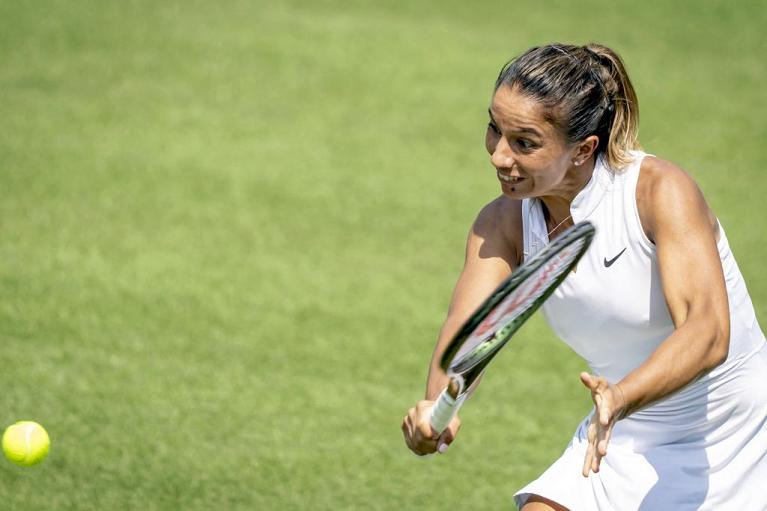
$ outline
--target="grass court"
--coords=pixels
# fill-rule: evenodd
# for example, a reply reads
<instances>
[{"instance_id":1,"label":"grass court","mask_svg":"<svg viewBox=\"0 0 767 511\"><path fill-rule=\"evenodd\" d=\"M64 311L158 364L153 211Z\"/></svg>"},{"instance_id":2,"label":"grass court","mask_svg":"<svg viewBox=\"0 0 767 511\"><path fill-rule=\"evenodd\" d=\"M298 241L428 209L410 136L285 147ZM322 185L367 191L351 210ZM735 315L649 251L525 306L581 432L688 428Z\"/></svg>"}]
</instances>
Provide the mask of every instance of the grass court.
<instances>
[{"instance_id":1,"label":"grass court","mask_svg":"<svg viewBox=\"0 0 767 511\"><path fill-rule=\"evenodd\" d=\"M767 321L764 206L767 126L764 103L767 9L761 1L622 2L296 1L5 1L0 7L0 426L28 418L46 425L52 440L51 455L42 465L25 470L0 461L0 508L24 510L148 510L513 509L510 496L558 457L591 402L577 375L584 366L536 316L494 365L483 386L463 412L463 432L447 455L423 461L408 453L398 425L407 408L422 396L427 363L463 258L465 235L478 210L499 192L483 143L491 87L502 64L531 46L551 42L604 43L623 55L641 102L640 139L647 151L678 163L695 177L724 226L762 321Z\"/></svg>"}]
</instances>

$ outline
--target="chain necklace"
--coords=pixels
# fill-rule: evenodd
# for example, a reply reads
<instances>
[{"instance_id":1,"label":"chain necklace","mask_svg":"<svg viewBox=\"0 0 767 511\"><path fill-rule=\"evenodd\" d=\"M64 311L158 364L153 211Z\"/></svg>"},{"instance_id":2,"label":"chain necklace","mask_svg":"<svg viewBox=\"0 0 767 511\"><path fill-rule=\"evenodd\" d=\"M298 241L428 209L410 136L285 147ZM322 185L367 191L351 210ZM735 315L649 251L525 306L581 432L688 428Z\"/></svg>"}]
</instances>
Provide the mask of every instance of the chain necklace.
<instances>
[{"instance_id":1,"label":"chain necklace","mask_svg":"<svg viewBox=\"0 0 767 511\"><path fill-rule=\"evenodd\" d=\"M534 234L533 230L530 231L532 238L530 241L530 250L523 250L523 257L526 258L532 254L536 254L538 252L541 245L545 245L549 243L551 234L564 224L566 222L572 218L572 213L563 220L547 233L545 241L541 236ZM546 217L548 212L542 204L541 214L542 213L544 217L544 229L548 229ZM532 206L529 211L529 215L532 215L533 209ZM528 217L528 222L530 221L530 217Z\"/></svg>"},{"instance_id":2,"label":"chain necklace","mask_svg":"<svg viewBox=\"0 0 767 511\"><path fill-rule=\"evenodd\" d=\"M567 221L571 219L572 218L572 214L570 214L563 220L547 233L547 238L551 239L550 238L551 234L555 231Z\"/></svg>"}]
</instances>

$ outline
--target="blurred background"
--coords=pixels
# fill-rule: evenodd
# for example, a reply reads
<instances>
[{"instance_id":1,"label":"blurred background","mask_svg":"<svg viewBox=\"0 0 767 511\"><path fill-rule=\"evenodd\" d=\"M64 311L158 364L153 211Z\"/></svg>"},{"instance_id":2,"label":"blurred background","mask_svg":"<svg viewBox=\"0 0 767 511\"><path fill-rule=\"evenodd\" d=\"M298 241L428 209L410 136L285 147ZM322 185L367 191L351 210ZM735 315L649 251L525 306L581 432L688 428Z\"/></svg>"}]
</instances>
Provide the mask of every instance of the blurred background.
<instances>
[{"instance_id":1,"label":"blurred background","mask_svg":"<svg viewBox=\"0 0 767 511\"><path fill-rule=\"evenodd\" d=\"M536 44L601 42L623 56L641 101L640 139L647 151L673 161L693 174L724 225L763 323L767 312L764 203L767 163L764 99L767 10L764 2L566 1L184 1L0 1L0 427L27 418L46 425L52 439L51 456L40 466L24 469L0 462L0 500L4 509L44 510L59 509L513 509L512 493L538 475L559 455L591 403L577 376L584 366L536 316L495 363L491 375L463 413L463 431L448 454L426 460L410 455L401 439L400 418L422 395L429 357L463 258L464 238L478 210L499 193L483 144L488 104L498 70L509 59Z\"/></svg>"}]
</instances>

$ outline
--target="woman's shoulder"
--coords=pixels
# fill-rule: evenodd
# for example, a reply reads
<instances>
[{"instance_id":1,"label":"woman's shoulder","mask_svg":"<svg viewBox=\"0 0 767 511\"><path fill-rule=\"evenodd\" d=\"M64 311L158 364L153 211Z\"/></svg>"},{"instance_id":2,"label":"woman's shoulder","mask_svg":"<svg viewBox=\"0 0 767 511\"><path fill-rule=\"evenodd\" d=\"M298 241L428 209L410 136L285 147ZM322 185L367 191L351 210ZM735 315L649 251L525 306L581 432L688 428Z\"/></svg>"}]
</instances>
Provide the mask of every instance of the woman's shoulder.
<instances>
[{"instance_id":1,"label":"woman's shoulder","mask_svg":"<svg viewBox=\"0 0 767 511\"><path fill-rule=\"evenodd\" d=\"M679 166L667 160L651 155L646 155L641 162L639 178L637 184L637 199L640 200L640 193L646 201L655 204L678 198L678 194L700 193L698 186L689 174Z\"/></svg>"},{"instance_id":2,"label":"woman's shoulder","mask_svg":"<svg viewBox=\"0 0 767 511\"><path fill-rule=\"evenodd\" d=\"M674 163L656 156L648 155L642 159L636 191L637 206L641 221L649 238L653 239L653 233L658 222L662 222L667 215L684 215L692 209L699 209L708 215L712 224L716 224L716 219L705 203L702 192L690 174Z\"/></svg>"},{"instance_id":3,"label":"woman's shoulder","mask_svg":"<svg viewBox=\"0 0 767 511\"><path fill-rule=\"evenodd\" d=\"M522 201L514 199L501 195L484 206L478 214L472 227L472 235L481 238L486 244L505 258L510 258L518 263L521 261L522 247Z\"/></svg>"},{"instance_id":4,"label":"woman's shoulder","mask_svg":"<svg viewBox=\"0 0 767 511\"><path fill-rule=\"evenodd\" d=\"M645 178L646 181L653 182L665 180L665 182L676 179L684 178L691 179L688 173L684 171L681 167L670 161L654 155L647 154L642 158L640 169L640 178Z\"/></svg>"}]
</instances>

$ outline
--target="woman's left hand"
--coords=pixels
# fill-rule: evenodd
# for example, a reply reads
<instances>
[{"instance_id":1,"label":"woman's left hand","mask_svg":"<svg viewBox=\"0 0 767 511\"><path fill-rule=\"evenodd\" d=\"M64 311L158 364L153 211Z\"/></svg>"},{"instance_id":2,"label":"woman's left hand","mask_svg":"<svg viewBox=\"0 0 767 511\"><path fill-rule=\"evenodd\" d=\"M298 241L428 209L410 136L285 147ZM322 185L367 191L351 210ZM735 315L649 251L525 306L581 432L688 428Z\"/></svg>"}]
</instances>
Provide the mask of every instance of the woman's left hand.
<instances>
[{"instance_id":1,"label":"woman's left hand","mask_svg":"<svg viewBox=\"0 0 767 511\"><path fill-rule=\"evenodd\" d=\"M595 407L587 432L589 442L584 462L582 473L587 478L590 472L598 473L601 460L607 453L607 447L614 424L623 417L626 405L623 393L618 384L610 384L605 378L582 372L580 376L582 383L591 390L592 397Z\"/></svg>"}]
</instances>

